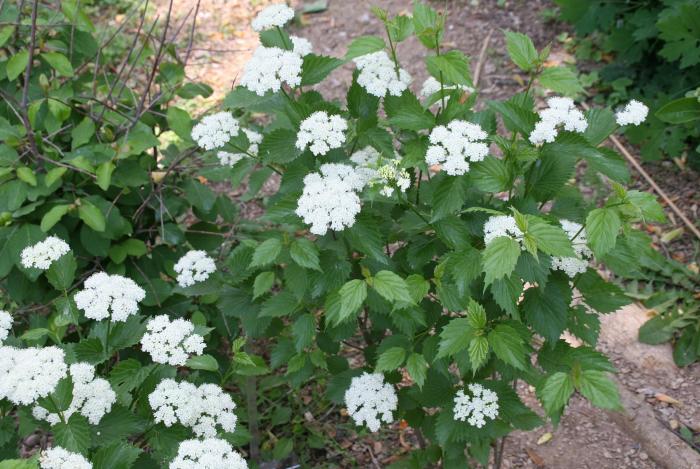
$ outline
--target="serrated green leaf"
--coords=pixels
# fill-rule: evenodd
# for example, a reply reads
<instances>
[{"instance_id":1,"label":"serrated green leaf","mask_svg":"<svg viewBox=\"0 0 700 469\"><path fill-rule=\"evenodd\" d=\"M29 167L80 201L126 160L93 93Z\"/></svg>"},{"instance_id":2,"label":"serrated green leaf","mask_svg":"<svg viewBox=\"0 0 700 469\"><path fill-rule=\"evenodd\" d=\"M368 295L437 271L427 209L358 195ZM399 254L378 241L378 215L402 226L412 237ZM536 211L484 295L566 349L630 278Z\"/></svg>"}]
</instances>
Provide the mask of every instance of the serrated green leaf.
<instances>
[{"instance_id":1,"label":"serrated green leaf","mask_svg":"<svg viewBox=\"0 0 700 469\"><path fill-rule=\"evenodd\" d=\"M527 351L520 336L515 329L510 326L503 324L498 324L488 335L488 340L497 357L506 363L514 367L522 370L526 370L528 356Z\"/></svg>"},{"instance_id":2,"label":"serrated green leaf","mask_svg":"<svg viewBox=\"0 0 700 469\"><path fill-rule=\"evenodd\" d=\"M568 374L563 372L556 372L547 378L541 390L541 398L545 409L549 415L554 414L563 408L567 403L574 391L574 386L572 377Z\"/></svg>"},{"instance_id":3,"label":"serrated green leaf","mask_svg":"<svg viewBox=\"0 0 700 469\"><path fill-rule=\"evenodd\" d=\"M622 226L622 223L616 210L612 208L599 208L591 211L587 216L585 225L588 243L597 257L601 257L614 248L619 231Z\"/></svg>"},{"instance_id":4,"label":"serrated green leaf","mask_svg":"<svg viewBox=\"0 0 700 469\"><path fill-rule=\"evenodd\" d=\"M469 325L468 319L464 318L456 318L447 323L443 328L440 334L440 340L437 358L441 358L447 356L451 356L459 352L468 348L471 341L474 336L473 331Z\"/></svg>"},{"instance_id":5,"label":"serrated green leaf","mask_svg":"<svg viewBox=\"0 0 700 469\"><path fill-rule=\"evenodd\" d=\"M582 395L592 402L591 403L598 407L608 409L622 409L620 398L616 384L601 370L583 370L579 378L579 389Z\"/></svg>"},{"instance_id":6,"label":"serrated green leaf","mask_svg":"<svg viewBox=\"0 0 700 469\"><path fill-rule=\"evenodd\" d=\"M538 53L531 39L526 35L518 32L506 31L505 34L507 51L513 63L524 71L528 72L536 68L538 60Z\"/></svg>"},{"instance_id":7,"label":"serrated green leaf","mask_svg":"<svg viewBox=\"0 0 700 469\"><path fill-rule=\"evenodd\" d=\"M275 261L281 252L282 248L282 244L280 240L276 238L270 238L256 247L249 267L259 267L271 264Z\"/></svg>"},{"instance_id":8,"label":"serrated green leaf","mask_svg":"<svg viewBox=\"0 0 700 469\"><path fill-rule=\"evenodd\" d=\"M285 290L274 296L264 302L260 311L259 317L278 317L287 316L293 313L299 304L297 297L291 292Z\"/></svg>"},{"instance_id":9,"label":"serrated green leaf","mask_svg":"<svg viewBox=\"0 0 700 469\"><path fill-rule=\"evenodd\" d=\"M566 67L550 67L544 69L539 78L540 85L543 87L558 93L568 96L574 96L583 93L585 91L581 85L575 72Z\"/></svg>"},{"instance_id":10,"label":"serrated green leaf","mask_svg":"<svg viewBox=\"0 0 700 469\"><path fill-rule=\"evenodd\" d=\"M268 292L272 286L274 282L275 277L274 273L270 271L265 271L267 272L262 272L256 276L253 286L253 299L256 299L261 296Z\"/></svg>"},{"instance_id":11,"label":"serrated green leaf","mask_svg":"<svg viewBox=\"0 0 700 469\"><path fill-rule=\"evenodd\" d=\"M185 366L191 369L198 370L212 371L213 372L219 370L219 365L217 361L213 356L206 354L202 355L196 356L191 357L186 361Z\"/></svg>"},{"instance_id":12,"label":"serrated green leaf","mask_svg":"<svg viewBox=\"0 0 700 469\"><path fill-rule=\"evenodd\" d=\"M469 358L471 363L472 371L475 373L486 363L489 355L489 342L486 337L480 336L472 339L469 345Z\"/></svg>"},{"instance_id":13,"label":"serrated green leaf","mask_svg":"<svg viewBox=\"0 0 700 469\"><path fill-rule=\"evenodd\" d=\"M349 44L345 59L348 60L361 56L384 50L386 45L382 38L375 36L361 36L356 38Z\"/></svg>"},{"instance_id":14,"label":"serrated green leaf","mask_svg":"<svg viewBox=\"0 0 700 469\"><path fill-rule=\"evenodd\" d=\"M78 413L74 413L70 417L67 422L60 422L52 427L55 443L68 451L77 452L85 455L88 451L91 441L91 432L89 424L85 417Z\"/></svg>"},{"instance_id":15,"label":"serrated green leaf","mask_svg":"<svg viewBox=\"0 0 700 469\"><path fill-rule=\"evenodd\" d=\"M367 297L367 285L363 280L355 279L345 283L339 290L340 308L339 314L334 323L338 324L357 312Z\"/></svg>"},{"instance_id":16,"label":"serrated green leaf","mask_svg":"<svg viewBox=\"0 0 700 469\"><path fill-rule=\"evenodd\" d=\"M377 372L392 371L396 369L402 365L405 359L406 351L403 347L392 347L381 353L379 357L375 368Z\"/></svg>"},{"instance_id":17,"label":"serrated green leaf","mask_svg":"<svg viewBox=\"0 0 700 469\"><path fill-rule=\"evenodd\" d=\"M397 302L412 303L413 301L408 289L406 282L399 276L393 272L385 270L381 270L372 279L371 286L383 297L392 303Z\"/></svg>"},{"instance_id":18,"label":"serrated green leaf","mask_svg":"<svg viewBox=\"0 0 700 469\"><path fill-rule=\"evenodd\" d=\"M418 386L422 387L425 382L427 376L428 364L425 358L420 354L415 352L408 356L406 363L406 369L411 377Z\"/></svg>"},{"instance_id":19,"label":"serrated green leaf","mask_svg":"<svg viewBox=\"0 0 700 469\"><path fill-rule=\"evenodd\" d=\"M316 270L321 271L319 259L319 254L318 247L311 241L305 238L297 238L291 245L290 250L290 254L292 258L299 266Z\"/></svg>"},{"instance_id":20,"label":"serrated green leaf","mask_svg":"<svg viewBox=\"0 0 700 469\"><path fill-rule=\"evenodd\" d=\"M521 252L520 246L516 240L506 236L502 236L494 239L487 245L483 253L483 270L485 274L485 284L489 285L495 280L510 275L514 270Z\"/></svg>"}]
</instances>

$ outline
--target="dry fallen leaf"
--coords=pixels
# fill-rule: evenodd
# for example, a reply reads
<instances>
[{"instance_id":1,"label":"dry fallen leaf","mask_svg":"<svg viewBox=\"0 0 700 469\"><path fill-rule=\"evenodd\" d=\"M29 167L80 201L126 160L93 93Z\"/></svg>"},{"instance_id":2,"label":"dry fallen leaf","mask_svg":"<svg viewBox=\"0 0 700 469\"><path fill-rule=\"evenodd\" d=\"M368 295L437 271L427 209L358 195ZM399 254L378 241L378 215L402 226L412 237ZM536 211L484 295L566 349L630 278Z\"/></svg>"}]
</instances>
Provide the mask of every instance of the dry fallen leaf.
<instances>
[{"instance_id":1,"label":"dry fallen leaf","mask_svg":"<svg viewBox=\"0 0 700 469\"><path fill-rule=\"evenodd\" d=\"M543 458L533 450L529 448L525 448L528 455L534 464L539 467L543 467L545 466L545 462Z\"/></svg>"},{"instance_id":2,"label":"dry fallen leaf","mask_svg":"<svg viewBox=\"0 0 700 469\"><path fill-rule=\"evenodd\" d=\"M537 445L541 445L546 443L550 441L553 437L552 433L549 432L545 432L537 441Z\"/></svg>"},{"instance_id":3,"label":"dry fallen leaf","mask_svg":"<svg viewBox=\"0 0 700 469\"><path fill-rule=\"evenodd\" d=\"M669 404L677 406L681 406L682 402L675 399L665 394L661 393L656 393L655 398L659 401L664 402Z\"/></svg>"}]
</instances>

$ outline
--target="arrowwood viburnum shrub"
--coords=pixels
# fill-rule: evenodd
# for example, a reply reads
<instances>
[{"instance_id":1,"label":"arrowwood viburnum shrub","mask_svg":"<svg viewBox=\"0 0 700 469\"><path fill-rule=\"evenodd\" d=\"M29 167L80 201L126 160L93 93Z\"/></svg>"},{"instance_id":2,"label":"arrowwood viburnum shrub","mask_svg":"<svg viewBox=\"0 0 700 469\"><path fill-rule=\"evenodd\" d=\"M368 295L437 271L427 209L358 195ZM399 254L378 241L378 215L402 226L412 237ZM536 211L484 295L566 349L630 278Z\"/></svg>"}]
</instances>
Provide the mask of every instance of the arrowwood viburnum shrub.
<instances>
[{"instance_id":1,"label":"arrowwood viburnum shrub","mask_svg":"<svg viewBox=\"0 0 700 469\"><path fill-rule=\"evenodd\" d=\"M265 8L254 22L262 41L221 110L195 123L178 107L165 111L179 141L158 160L143 146L136 154L116 159L110 172L83 165L83 152L67 160L63 183L26 194L0 233L9 259L0 258L4 309L0 324L8 332L0 351L0 409L3 427L51 432L51 448L37 456L40 467L101 467L116 459L128 467L247 468L246 458L283 460L293 452L307 465L318 464L310 449L325 446L317 419L331 415L361 432L393 432L398 420L413 428L421 444L406 458L407 467L466 467L472 459L487 465L492 447L497 466L503 453L498 441L515 429L531 430L544 421L520 400L515 386L520 380L534 387L548 418L558 421L574 391L607 409L620 406L609 360L596 350L600 314L612 312L628 301L620 290L597 275L596 263L633 263L634 224L664 217L651 195L622 188L628 177L622 158L601 144L620 125L639 122L647 108L634 103L617 115L605 108L583 113L570 97L552 97L538 112L533 92L540 84L562 95L578 89L568 69L544 69L548 49L539 52L525 35L505 33L512 61L531 78L525 91L504 101L488 101L480 112L465 55L442 44L445 15L417 2L410 17L373 10L386 27L386 37L355 37L343 59L316 55L304 40L290 37L282 28L293 16L284 4ZM250 201L274 174L276 192L260 199L265 212L254 220L245 219L226 196L213 193L206 181L248 182L242 201ZM397 47L412 34L427 48L425 63L430 79L420 100L412 90L418 86L398 63ZM571 179L580 163L610 179L611 194L600 208L585 199ZM357 66L343 103L326 101L314 87L342 64ZM247 113L267 113L267 127L253 129L242 117ZM575 348L560 338L566 330L585 344ZM38 211L31 201L42 197L50 201ZM139 168L151 171L137 185ZM108 151L96 140L89 151ZM43 187L49 174L37 167ZM17 438L0 444L17 447ZM28 144L18 134L16 147Z\"/></svg>"}]
</instances>

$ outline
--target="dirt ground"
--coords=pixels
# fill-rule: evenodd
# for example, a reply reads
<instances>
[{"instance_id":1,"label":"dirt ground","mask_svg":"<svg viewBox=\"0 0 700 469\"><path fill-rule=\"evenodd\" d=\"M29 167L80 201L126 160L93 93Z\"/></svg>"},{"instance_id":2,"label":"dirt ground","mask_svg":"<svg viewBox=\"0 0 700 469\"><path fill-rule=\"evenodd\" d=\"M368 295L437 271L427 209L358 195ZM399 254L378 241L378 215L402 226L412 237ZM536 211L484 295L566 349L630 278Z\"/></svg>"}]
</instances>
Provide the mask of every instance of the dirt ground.
<instances>
[{"instance_id":1,"label":"dirt ground","mask_svg":"<svg viewBox=\"0 0 700 469\"><path fill-rule=\"evenodd\" d=\"M584 468L660 468L636 441L617 426L604 411L594 408L579 397L575 397L556 431L550 426L534 432L517 432L508 440L504 467L543 467L569 469ZM540 0L445 0L432 3L449 11L445 37L446 47L459 49L476 59L485 37L493 30L479 87L482 100L504 97L521 89L522 83L513 67L508 62L501 29L525 31L540 48L551 42L555 45L554 54L558 54L556 38L562 27L545 21L542 16L553 4ZM671 429L684 425L700 432L700 364L680 370L672 363L668 346L649 347L636 343L636 328L645 311L638 310L628 315L612 315L605 320L600 348L610 355L620 372L618 378L629 390L644 397L662 423ZM252 18L269 0L201 0L199 7L193 53L187 72L190 78L207 82L216 90L212 100L221 99L232 86L257 44L256 36L249 27ZM312 40L316 54L342 56L350 40L357 36L371 34L383 35L381 23L370 14L370 6L378 5L394 13L411 11L411 0L328 0L327 9L317 13L302 15L294 33ZM360 439L351 445L358 467L383 467L395 459L399 442L379 439ZM697 176L666 170L661 166L664 177L657 181L672 193L693 219L698 216ZM399 46L398 55L402 64L414 77L414 88L418 90L426 76L422 60L426 50L416 41L407 41ZM340 99L350 80L352 67L348 65L334 72L320 90L328 97ZM195 0L175 0L173 14L181 20L191 13L196 4ZM678 241L682 243L683 261L690 262L693 256L693 244L687 234ZM538 409L533 391L522 385L519 391L525 402ZM323 3L315 0L299 1L294 2L298 12L308 5ZM161 15L167 8L168 0L154 0L157 10Z\"/></svg>"}]
</instances>

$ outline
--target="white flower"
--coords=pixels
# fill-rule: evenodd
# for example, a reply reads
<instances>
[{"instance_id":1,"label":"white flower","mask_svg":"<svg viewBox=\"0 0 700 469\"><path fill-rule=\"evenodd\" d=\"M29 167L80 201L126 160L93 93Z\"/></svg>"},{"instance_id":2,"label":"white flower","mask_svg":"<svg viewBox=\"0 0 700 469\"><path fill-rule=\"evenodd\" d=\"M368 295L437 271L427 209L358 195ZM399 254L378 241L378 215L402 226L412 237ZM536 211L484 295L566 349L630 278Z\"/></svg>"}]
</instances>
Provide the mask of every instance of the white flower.
<instances>
[{"instance_id":1,"label":"white flower","mask_svg":"<svg viewBox=\"0 0 700 469\"><path fill-rule=\"evenodd\" d=\"M311 42L305 38L300 37L296 36L289 36L292 42L293 48L293 52L298 55L302 57L312 53L313 48Z\"/></svg>"},{"instance_id":2,"label":"white flower","mask_svg":"<svg viewBox=\"0 0 700 469\"><path fill-rule=\"evenodd\" d=\"M231 447L227 441L216 438L209 438L201 440L193 439L182 441L179 446L177 455L173 461L169 464L169 469L248 469L248 465L243 457Z\"/></svg>"},{"instance_id":3,"label":"white flower","mask_svg":"<svg viewBox=\"0 0 700 469\"><path fill-rule=\"evenodd\" d=\"M380 153L374 148L370 146L364 148L355 152L351 155L350 160L357 165L361 167L376 168L381 157Z\"/></svg>"},{"instance_id":4,"label":"white flower","mask_svg":"<svg viewBox=\"0 0 700 469\"><path fill-rule=\"evenodd\" d=\"M236 406L230 396L217 385L206 383L198 387L192 383L186 382L178 383L172 379L164 379L149 396L149 402L154 412L154 419L156 423L161 422L168 427L177 422L192 429L197 436L210 438L216 436L217 432L216 426L219 425L225 432L233 432L236 426L237 418L233 411Z\"/></svg>"},{"instance_id":5,"label":"white flower","mask_svg":"<svg viewBox=\"0 0 700 469\"><path fill-rule=\"evenodd\" d=\"M84 283L84 289L76 294L74 298L78 308L84 311L86 318L100 320L111 317L111 321L124 322L130 316L138 312L138 303L145 298L145 291L129 278L118 275L111 275L100 271L90 276Z\"/></svg>"},{"instance_id":6,"label":"white flower","mask_svg":"<svg viewBox=\"0 0 700 469\"><path fill-rule=\"evenodd\" d=\"M63 448L55 445L54 447L47 449L42 452L39 460L40 468L43 469L92 469L93 465L84 457L81 454L68 451Z\"/></svg>"},{"instance_id":7,"label":"white flower","mask_svg":"<svg viewBox=\"0 0 700 469\"><path fill-rule=\"evenodd\" d=\"M430 142L425 159L428 165L442 164L442 168L450 175L462 175L469 171L471 162L482 161L488 153L488 145L481 141L488 137L479 125L460 120L453 120L446 126L438 126L433 129L429 137Z\"/></svg>"},{"instance_id":8,"label":"white flower","mask_svg":"<svg viewBox=\"0 0 700 469\"><path fill-rule=\"evenodd\" d=\"M498 395L493 391L486 388L479 384L469 384L468 389L474 396L470 398L463 390L459 390L454 398L454 419L460 421L468 420L469 424L478 428L482 428L486 422L486 418L493 420L498 416Z\"/></svg>"},{"instance_id":9,"label":"white flower","mask_svg":"<svg viewBox=\"0 0 700 469\"><path fill-rule=\"evenodd\" d=\"M263 137L260 133L247 129L242 129L249 141L249 146L247 150L248 154L244 153L232 153L225 151L219 151L217 154L218 159L222 165L232 167L242 159L248 157L249 155L258 156L259 145L262 141Z\"/></svg>"},{"instance_id":10,"label":"white flower","mask_svg":"<svg viewBox=\"0 0 700 469\"><path fill-rule=\"evenodd\" d=\"M373 186L376 185L382 185L381 194L390 197L393 193L395 188L399 188L403 193L407 190L411 183L410 175L405 169L401 168L401 157L396 154L396 158L388 159L383 158L377 150L369 146L357 151L350 158L352 162L356 164L356 174L365 181L365 185Z\"/></svg>"},{"instance_id":11,"label":"white flower","mask_svg":"<svg viewBox=\"0 0 700 469\"><path fill-rule=\"evenodd\" d=\"M566 273L571 278L580 273L584 273L587 269L589 264L589 259L594 255L587 244L587 237L585 229L582 225L562 218L561 225L572 244L576 257L553 257L551 267L556 270L560 270Z\"/></svg>"},{"instance_id":12,"label":"white flower","mask_svg":"<svg viewBox=\"0 0 700 469\"><path fill-rule=\"evenodd\" d=\"M12 316L8 312L0 310L0 346L7 337L8 337L10 329L12 328L13 320Z\"/></svg>"},{"instance_id":13,"label":"white flower","mask_svg":"<svg viewBox=\"0 0 700 469\"><path fill-rule=\"evenodd\" d=\"M108 381L99 377L95 377L95 366L86 363L71 364L69 370L73 383L72 400L68 409L64 411L64 418L67 419L76 412L86 417L91 425L97 425L105 414L109 412L116 401L116 394L112 389ZM59 415L50 413L42 407L36 405L33 410L34 417L41 420L45 420L54 425L60 421Z\"/></svg>"},{"instance_id":14,"label":"white flower","mask_svg":"<svg viewBox=\"0 0 700 469\"><path fill-rule=\"evenodd\" d=\"M159 315L149 320L147 324L147 331L141 339L142 350L150 354L153 361L159 363L169 364L173 366L183 366L190 355L201 355L205 347L204 338L200 335L194 333L194 324L187 320L179 318L171 322L167 315Z\"/></svg>"},{"instance_id":15,"label":"white flower","mask_svg":"<svg viewBox=\"0 0 700 469\"><path fill-rule=\"evenodd\" d=\"M616 113L616 118L617 124L621 126L630 125L640 125L645 121L649 110L647 106L636 100L631 100L624 108Z\"/></svg>"},{"instance_id":16,"label":"white flower","mask_svg":"<svg viewBox=\"0 0 700 469\"><path fill-rule=\"evenodd\" d=\"M420 95L424 98L428 98L441 91L441 86L439 81L431 76L426 79L421 88ZM445 92L445 98L446 102L450 97L448 93L454 90L458 89L464 92L468 93L472 93L475 91L472 87L465 85L444 85L442 88Z\"/></svg>"},{"instance_id":17,"label":"white flower","mask_svg":"<svg viewBox=\"0 0 700 469\"><path fill-rule=\"evenodd\" d=\"M70 251L69 245L61 239L55 236L49 236L44 240L39 242L34 245L26 247L21 251L21 263L26 268L35 268L45 270L49 268L52 263Z\"/></svg>"},{"instance_id":18,"label":"white flower","mask_svg":"<svg viewBox=\"0 0 700 469\"><path fill-rule=\"evenodd\" d=\"M221 112L206 116L197 124L192 129L191 135L200 147L206 150L212 150L224 146L233 137L237 136L239 132L239 122L228 112Z\"/></svg>"},{"instance_id":19,"label":"white flower","mask_svg":"<svg viewBox=\"0 0 700 469\"><path fill-rule=\"evenodd\" d=\"M245 66L240 84L262 97L268 91L278 92L284 83L291 87L295 87L301 84L301 72L303 60L301 56L293 51L287 51L277 47L269 47L259 46L250 60Z\"/></svg>"},{"instance_id":20,"label":"white flower","mask_svg":"<svg viewBox=\"0 0 700 469\"><path fill-rule=\"evenodd\" d=\"M588 124L582 112L576 108L573 100L565 97L551 97L547 102L549 107L539 112L540 120L536 125L529 138L530 142L536 145L540 145L546 142L551 144L558 134L558 127L563 126L566 131L582 133L586 130Z\"/></svg>"},{"instance_id":21,"label":"white flower","mask_svg":"<svg viewBox=\"0 0 700 469\"><path fill-rule=\"evenodd\" d=\"M393 411L397 410L398 399L394 388L389 384L384 382L384 376L379 373L365 373L360 376L353 378L349 387L345 393L345 403L349 414L358 426L366 424L370 431L375 432L379 430L382 421L386 423L393 422Z\"/></svg>"},{"instance_id":22,"label":"white flower","mask_svg":"<svg viewBox=\"0 0 700 469\"><path fill-rule=\"evenodd\" d=\"M258 32L277 27L282 27L289 21L294 18L294 10L285 4L273 4L262 10L251 23L254 31Z\"/></svg>"},{"instance_id":23,"label":"white flower","mask_svg":"<svg viewBox=\"0 0 700 469\"><path fill-rule=\"evenodd\" d=\"M216 266L214 260L205 253L207 252L200 250L191 250L178 260L174 267L174 269L177 274L177 280L179 285L184 288L191 286L198 282L202 282L208 279L211 274L216 271Z\"/></svg>"},{"instance_id":24,"label":"white flower","mask_svg":"<svg viewBox=\"0 0 700 469\"><path fill-rule=\"evenodd\" d=\"M311 225L310 232L319 235L325 235L328 229L339 231L354 224L357 215L361 209L360 200L356 192L362 190L366 180L350 166L341 164L325 164L320 167L320 173L311 173L305 176L303 193L298 202L298 206L295 213L303 218L304 222Z\"/></svg>"},{"instance_id":25,"label":"white flower","mask_svg":"<svg viewBox=\"0 0 700 469\"><path fill-rule=\"evenodd\" d=\"M354 61L360 71L356 82L361 86L369 93L378 97L383 97L388 93L394 96L399 96L406 90L412 79L410 74L405 70L397 67L393 61L389 57L385 51L380 51L354 58Z\"/></svg>"},{"instance_id":26,"label":"white flower","mask_svg":"<svg viewBox=\"0 0 700 469\"><path fill-rule=\"evenodd\" d=\"M64 351L55 346L20 349L3 345L0 349L0 400L6 398L11 402L17 405L29 405L53 392L58 382L66 376L67 368Z\"/></svg>"},{"instance_id":27,"label":"white flower","mask_svg":"<svg viewBox=\"0 0 700 469\"><path fill-rule=\"evenodd\" d=\"M486 246L497 237L510 237L522 243L523 233L518 227L514 217L505 215L501 215L499 216L492 216L489 218L484 226L484 242Z\"/></svg>"},{"instance_id":28,"label":"white flower","mask_svg":"<svg viewBox=\"0 0 700 469\"><path fill-rule=\"evenodd\" d=\"M310 151L317 156L327 154L331 149L340 148L345 141L346 138L344 133L347 129L347 122L341 117L337 115L330 115L324 111L316 111L300 123L300 129L297 134L296 146L299 150L303 150L310 145Z\"/></svg>"}]
</instances>

